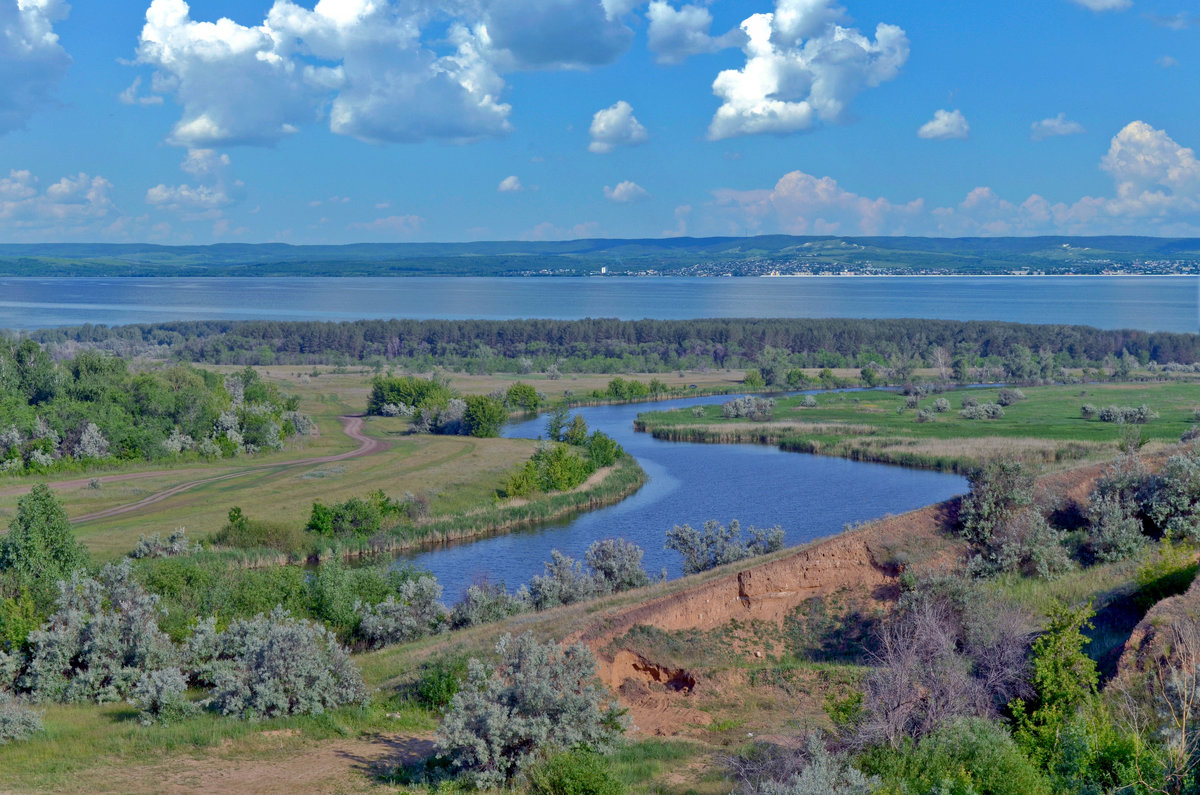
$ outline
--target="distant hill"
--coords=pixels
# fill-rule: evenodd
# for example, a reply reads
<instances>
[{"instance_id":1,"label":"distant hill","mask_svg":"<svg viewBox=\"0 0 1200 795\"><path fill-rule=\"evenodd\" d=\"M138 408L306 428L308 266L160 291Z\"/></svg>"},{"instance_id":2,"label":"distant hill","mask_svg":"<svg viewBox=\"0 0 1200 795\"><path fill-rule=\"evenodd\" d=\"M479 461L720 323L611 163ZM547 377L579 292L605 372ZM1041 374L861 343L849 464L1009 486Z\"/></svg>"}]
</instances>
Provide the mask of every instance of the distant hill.
<instances>
[{"instance_id":1,"label":"distant hill","mask_svg":"<svg viewBox=\"0 0 1200 795\"><path fill-rule=\"evenodd\" d=\"M296 246L285 244L218 244L203 246L168 246L148 244L0 244L0 276L351 276L460 275L591 275L605 269L609 274L649 274L702 276L836 273L893 274L992 274L1018 272L1073 273L1200 273L1200 238L1092 237L949 238L792 236L769 235L752 237L601 239L543 242L404 243Z\"/></svg>"}]
</instances>

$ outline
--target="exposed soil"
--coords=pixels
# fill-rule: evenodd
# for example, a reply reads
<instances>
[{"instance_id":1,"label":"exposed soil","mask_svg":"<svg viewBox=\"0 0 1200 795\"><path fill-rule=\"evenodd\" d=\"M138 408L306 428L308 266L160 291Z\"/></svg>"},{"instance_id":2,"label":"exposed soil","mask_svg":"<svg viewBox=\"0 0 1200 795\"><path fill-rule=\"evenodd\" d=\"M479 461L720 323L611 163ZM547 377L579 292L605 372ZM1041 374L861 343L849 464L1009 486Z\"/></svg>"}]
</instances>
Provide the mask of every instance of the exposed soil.
<instances>
[{"instance_id":1,"label":"exposed soil","mask_svg":"<svg viewBox=\"0 0 1200 795\"><path fill-rule=\"evenodd\" d=\"M830 597L849 589L862 596L863 607L889 609L899 594L898 578L905 568L917 566L924 570L946 570L962 562L966 549L952 532L959 503L958 498L897 516L889 517L811 545L774 560L744 567L688 589L597 617L596 621L569 636L565 642L584 642L596 654L600 678L616 690L640 733L671 735L681 733L691 724L707 724L712 718L694 708L694 696L708 684L698 672L661 665L631 650L613 646L637 624L669 632L715 629L736 620L743 623L755 620L781 625L790 613L813 597ZM1079 510L1107 465L1094 465L1045 476L1038 481L1039 493L1062 511Z\"/></svg>"}]
</instances>

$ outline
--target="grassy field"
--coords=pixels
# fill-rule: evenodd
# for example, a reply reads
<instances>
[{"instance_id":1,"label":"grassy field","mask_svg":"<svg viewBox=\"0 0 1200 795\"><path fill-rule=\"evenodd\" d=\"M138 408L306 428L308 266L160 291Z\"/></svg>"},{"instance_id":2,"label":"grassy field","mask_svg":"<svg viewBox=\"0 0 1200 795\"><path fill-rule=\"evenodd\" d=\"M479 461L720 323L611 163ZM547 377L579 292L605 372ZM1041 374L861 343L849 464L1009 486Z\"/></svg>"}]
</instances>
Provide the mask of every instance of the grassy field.
<instances>
[{"instance_id":1,"label":"grassy field","mask_svg":"<svg viewBox=\"0 0 1200 795\"><path fill-rule=\"evenodd\" d=\"M1132 406L1146 404L1160 416L1139 428L1142 440L1153 445L1177 441L1186 430L1195 426L1192 411L1200 406L1200 385L1175 383L1027 387L1022 390L1027 398L1005 408L1003 418L969 420L958 416L963 398L971 397L983 404L997 400L998 388L957 390L921 397L918 409L905 409L906 397L895 392L873 391L817 394L817 407L803 408L801 396L778 400L773 419L766 422L722 418L721 406L709 406L695 413L689 409L641 414L640 427L660 438L692 441L769 443L798 451L959 471L991 456L1019 457L1040 464L1054 464L1112 457L1125 427L1081 417L1082 404ZM946 398L952 407L947 412L934 414L931 422L916 422L917 410L932 409L936 398Z\"/></svg>"}]
</instances>

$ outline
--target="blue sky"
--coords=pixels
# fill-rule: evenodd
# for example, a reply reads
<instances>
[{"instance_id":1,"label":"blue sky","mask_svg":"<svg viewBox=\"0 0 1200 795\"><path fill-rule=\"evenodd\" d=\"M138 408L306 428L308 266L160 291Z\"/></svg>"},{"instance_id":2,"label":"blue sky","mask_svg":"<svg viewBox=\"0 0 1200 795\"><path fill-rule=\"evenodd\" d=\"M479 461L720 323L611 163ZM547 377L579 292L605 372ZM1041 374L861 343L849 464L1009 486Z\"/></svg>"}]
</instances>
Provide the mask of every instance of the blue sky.
<instances>
[{"instance_id":1,"label":"blue sky","mask_svg":"<svg viewBox=\"0 0 1200 795\"><path fill-rule=\"evenodd\" d=\"M1200 13L1186 0L1037 0L1033 2L907 2L807 0L320 0L194 0L0 0L0 241L329 242L732 235L770 233L970 235L1083 234L1200 235L1200 82Z\"/></svg>"}]
</instances>

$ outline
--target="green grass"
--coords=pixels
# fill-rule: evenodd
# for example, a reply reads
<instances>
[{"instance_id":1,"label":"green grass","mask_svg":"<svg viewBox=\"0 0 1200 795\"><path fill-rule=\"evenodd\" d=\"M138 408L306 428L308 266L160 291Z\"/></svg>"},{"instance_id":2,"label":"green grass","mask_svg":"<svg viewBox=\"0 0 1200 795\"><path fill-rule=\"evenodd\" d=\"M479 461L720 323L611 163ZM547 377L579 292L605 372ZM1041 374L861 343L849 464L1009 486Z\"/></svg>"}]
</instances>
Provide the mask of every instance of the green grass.
<instances>
[{"instance_id":1,"label":"green grass","mask_svg":"<svg viewBox=\"0 0 1200 795\"><path fill-rule=\"evenodd\" d=\"M1136 406L1144 403L1161 416L1139 427L1143 442L1173 442L1194 425L1192 411L1200 405L1200 389L1195 384L1165 383L1023 387L1027 399L1004 408L1005 416L995 420L969 420L958 416L962 400L968 396L982 403L995 402L1000 388L956 390L920 398L918 407L932 409L937 398L950 401L950 411L934 415L934 421L917 423L915 409L905 409L906 396L886 391L817 394L817 407L804 408L801 396L779 399L772 422L754 422L744 419L723 419L720 405L705 406L696 415L691 408L640 414L638 426L659 438L717 442L760 442L798 451L948 470L961 471L992 455L1007 455L1047 464L1111 457L1121 439L1123 426L1081 417L1082 404Z\"/></svg>"}]
</instances>

